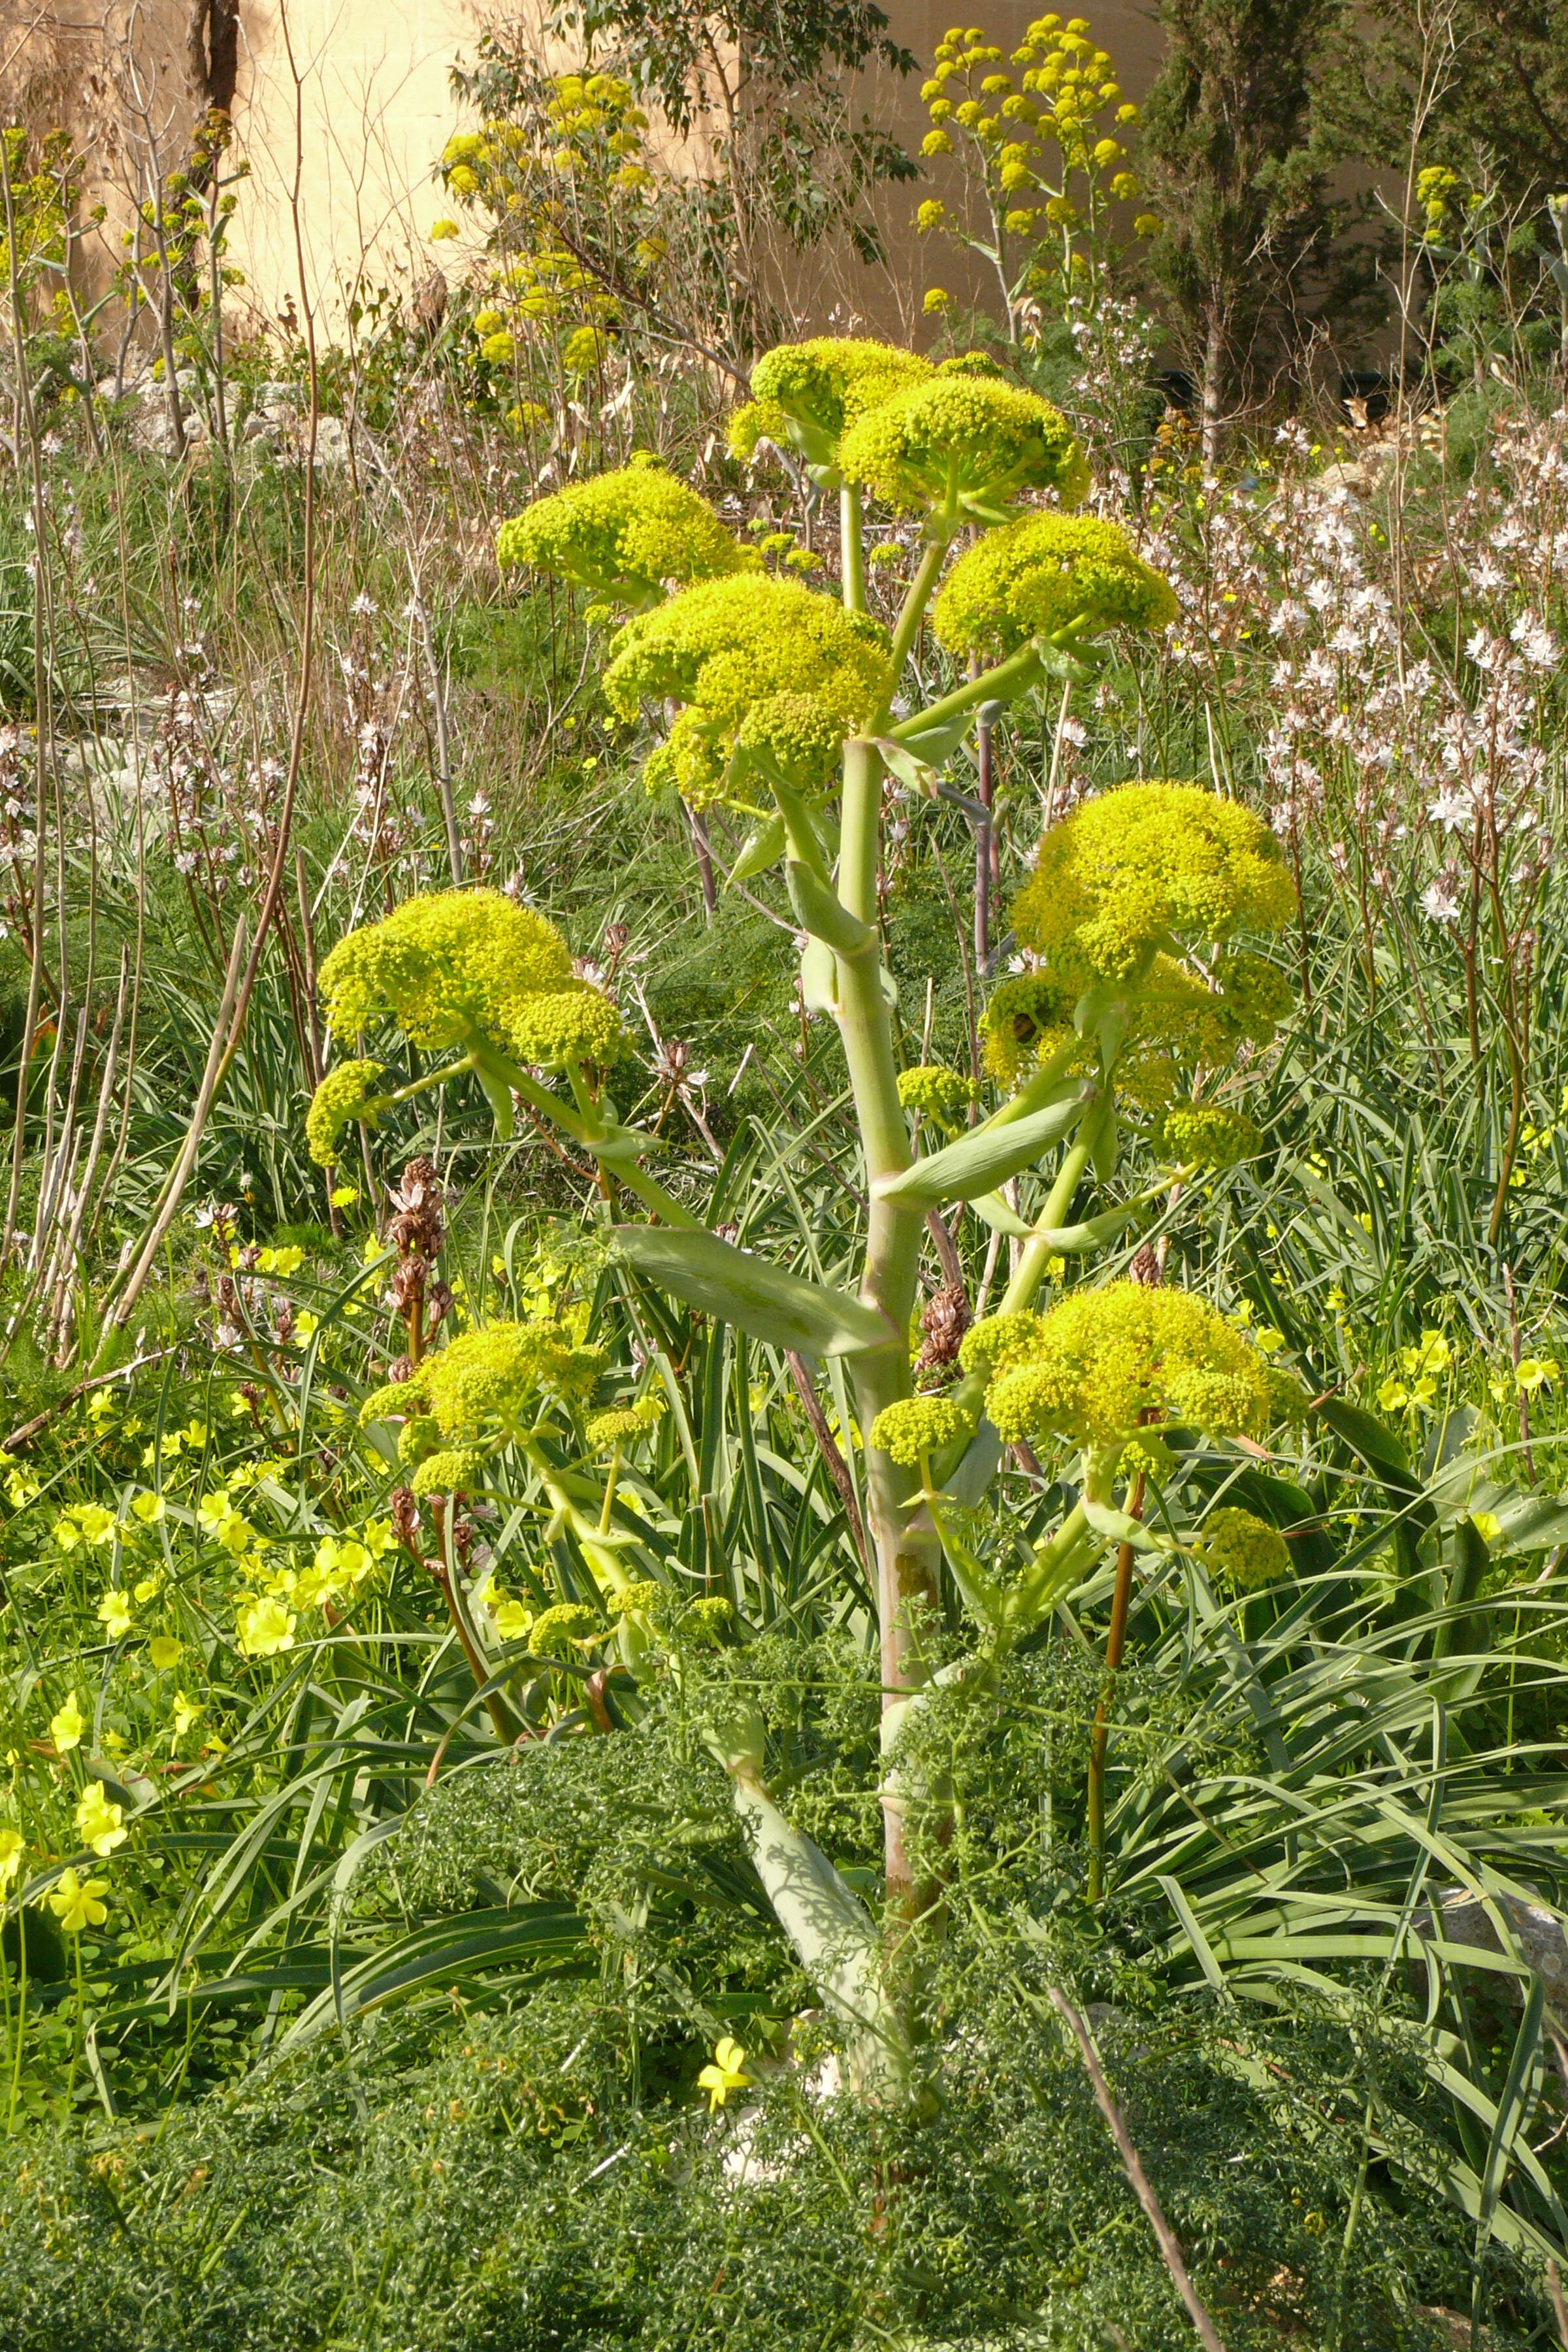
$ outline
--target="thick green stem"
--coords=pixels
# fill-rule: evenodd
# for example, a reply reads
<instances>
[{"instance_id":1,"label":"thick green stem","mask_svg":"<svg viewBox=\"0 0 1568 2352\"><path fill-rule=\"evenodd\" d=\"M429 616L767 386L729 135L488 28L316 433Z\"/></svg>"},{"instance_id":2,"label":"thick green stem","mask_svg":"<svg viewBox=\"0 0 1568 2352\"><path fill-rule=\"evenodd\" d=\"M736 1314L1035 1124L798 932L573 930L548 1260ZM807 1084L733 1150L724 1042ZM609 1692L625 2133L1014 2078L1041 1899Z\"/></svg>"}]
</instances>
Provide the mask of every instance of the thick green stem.
<instances>
[{"instance_id":1,"label":"thick green stem","mask_svg":"<svg viewBox=\"0 0 1568 2352\"><path fill-rule=\"evenodd\" d=\"M906 1116L900 1100L889 1006L875 935L881 766L872 744L858 738L846 744L838 895L847 911L872 929L872 942L863 951L836 958L838 1021L858 1117L871 1196L860 1295L901 1332L907 1330L913 1305L924 1219L923 1208L879 1199L875 1180L904 1171L911 1162ZM940 1547L928 1513L889 1455L867 1446L868 1528L876 1559L884 1706L923 1678L910 1641L910 1605L937 1599ZM860 1425L867 1432L882 1408L911 1393L907 1350L899 1347L859 1358L855 1388ZM888 1886L895 1901L912 1898L900 1815L890 1807L884 1814Z\"/></svg>"},{"instance_id":2,"label":"thick green stem","mask_svg":"<svg viewBox=\"0 0 1568 2352\"><path fill-rule=\"evenodd\" d=\"M866 609L863 522L859 485L847 482L840 487L840 541L843 601L847 610L863 613Z\"/></svg>"},{"instance_id":3,"label":"thick green stem","mask_svg":"<svg viewBox=\"0 0 1568 2352\"><path fill-rule=\"evenodd\" d=\"M1017 1269L1007 1286L999 1312L1023 1311L1030 1307L1045 1277L1053 1251L1051 1231L1064 1224L1076 1191L1089 1163L1092 1150L1092 1139L1081 1139L1067 1152L1037 1223L1043 1231L1025 1245Z\"/></svg>"}]
</instances>

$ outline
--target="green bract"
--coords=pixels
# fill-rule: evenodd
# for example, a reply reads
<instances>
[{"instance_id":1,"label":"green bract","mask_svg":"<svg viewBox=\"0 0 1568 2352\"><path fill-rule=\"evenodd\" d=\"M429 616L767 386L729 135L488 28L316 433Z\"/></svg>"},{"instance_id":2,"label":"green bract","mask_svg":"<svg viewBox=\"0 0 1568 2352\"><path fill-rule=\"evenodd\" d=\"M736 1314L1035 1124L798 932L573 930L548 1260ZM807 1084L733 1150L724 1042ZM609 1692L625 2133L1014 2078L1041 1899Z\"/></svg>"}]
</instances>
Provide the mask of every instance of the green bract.
<instances>
[{"instance_id":1,"label":"green bract","mask_svg":"<svg viewBox=\"0 0 1568 2352\"><path fill-rule=\"evenodd\" d=\"M1011 520L1010 502L1024 491L1057 490L1066 503L1075 503L1087 487L1087 470L1068 423L1051 404L1005 383L980 376L940 376L887 401L845 432L838 452L842 472L901 509L928 509L945 536L970 519L991 523Z\"/></svg>"},{"instance_id":2,"label":"green bract","mask_svg":"<svg viewBox=\"0 0 1568 2352\"><path fill-rule=\"evenodd\" d=\"M728 435L732 454L749 458L763 436L790 445L800 454L822 486L830 488L838 478L837 444L846 428L898 393L933 375L931 364L913 352L868 340L820 338L775 347L756 362L751 380L754 398L732 415Z\"/></svg>"},{"instance_id":3,"label":"green bract","mask_svg":"<svg viewBox=\"0 0 1568 2352\"><path fill-rule=\"evenodd\" d=\"M701 497L679 478L651 466L636 466L577 483L537 501L501 526L496 545L500 566L524 564L562 576L617 601L640 606L658 602L668 583L682 583L757 569L757 552L737 541Z\"/></svg>"},{"instance_id":4,"label":"green bract","mask_svg":"<svg viewBox=\"0 0 1568 2352\"><path fill-rule=\"evenodd\" d=\"M1056 977L1068 988L1082 989L1098 981L1123 982L1147 970L1156 950L1182 934L1215 941L1244 929L1271 930L1285 923L1295 905L1294 888L1274 838L1262 820L1237 803L1194 785L1152 782L1125 785L1081 804L1044 837L1034 873L1015 901L1014 922L1021 942L1046 959Z\"/></svg>"},{"instance_id":5,"label":"green bract","mask_svg":"<svg viewBox=\"0 0 1568 2352\"><path fill-rule=\"evenodd\" d=\"M330 1025L336 1035L352 1034L389 1015L416 1045L433 1050L485 1044L536 1065L613 1057L620 1025L608 1002L574 977L566 943L545 919L490 889L435 894L411 900L381 921L363 928L339 942L321 963L319 986Z\"/></svg>"},{"instance_id":6,"label":"green bract","mask_svg":"<svg viewBox=\"0 0 1568 2352\"><path fill-rule=\"evenodd\" d=\"M1046 513L1028 518L986 535L955 562L931 608L935 634L951 651L1005 656L1034 637L1092 633L1117 625L1151 630L1163 626L1176 615L1175 597L1167 582L1135 554L1124 533L1113 524L1089 517Z\"/></svg>"},{"instance_id":7,"label":"green bract","mask_svg":"<svg viewBox=\"0 0 1568 2352\"><path fill-rule=\"evenodd\" d=\"M890 685L886 635L878 624L792 582L763 577L705 583L629 621L614 640L604 688L612 708L629 719L643 700L684 704L662 754L649 763L649 782L674 782L695 804L713 796L737 742L761 768L798 790L826 791L842 741L885 700Z\"/></svg>"},{"instance_id":8,"label":"green bract","mask_svg":"<svg viewBox=\"0 0 1568 2352\"><path fill-rule=\"evenodd\" d=\"M319 1165L329 1168L335 1163L342 1134L354 1120L363 1118L374 1126L374 1089L383 1074L383 1065L369 1059L341 1063L323 1076L315 1092L305 1118L305 1131L310 1157Z\"/></svg>"},{"instance_id":9,"label":"green bract","mask_svg":"<svg viewBox=\"0 0 1568 2352\"><path fill-rule=\"evenodd\" d=\"M883 1409L877 1416L870 1430L870 1444L886 1452L896 1464L907 1467L916 1466L922 1456L970 1438L975 1426L973 1417L950 1398L921 1396L899 1401Z\"/></svg>"},{"instance_id":10,"label":"green bract","mask_svg":"<svg viewBox=\"0 0 1568 2352\"><path fill-rule=\"evenodd\" d=\"M1056 1433L1085 1447L1108 1448L1122 1445L1142 1426L1178 1422L1214 1435L1265 1436L1290 1410L1291 1384L1270 1368L1247 1339L1204 1303L1188 1293L1121 1281L1068 1297L1037 1321L1034 1332L999 1362L986 1392L985 1412L1005 1441L1037 1440Z\"/></svg>"}]
</instances>

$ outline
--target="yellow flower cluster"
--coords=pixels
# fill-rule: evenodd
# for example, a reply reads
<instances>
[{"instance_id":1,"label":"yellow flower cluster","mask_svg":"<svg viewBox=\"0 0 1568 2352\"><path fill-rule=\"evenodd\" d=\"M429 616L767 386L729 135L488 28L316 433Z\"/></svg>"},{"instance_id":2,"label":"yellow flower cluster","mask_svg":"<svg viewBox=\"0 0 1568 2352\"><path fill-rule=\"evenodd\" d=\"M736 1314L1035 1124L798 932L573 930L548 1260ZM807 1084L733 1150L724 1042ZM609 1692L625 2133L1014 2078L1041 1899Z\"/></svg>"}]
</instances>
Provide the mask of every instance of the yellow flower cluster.
<instances>
[{"instance_id":1,"label":"yellow flower cluster","mask_svg":"<svg viewBox=\"0 0 1568 2352\"><path fill-rule=\"evenodd\" d=\"M774 347L755 364L750 380L754 398L733 414L728 433L731 454L749 460L763 437L789 445L800 455L822 487L835 487L838 479L837 446L847 427L900 391L931 377L932 363L911 352L869 340L821 338Z\"/></svg>"},{"instance_id":2,"label":"yellow flower cluster","mask_svg":"<svg viewBox=\"0 0 1568 2352\"><path fill-rule=\"evenodd\" d=\"M1194 785L1150 782L1125 785L1080 805L1044 837L1035 871L1015 902L1014 921L1020 941L1045 959L1064 986L1084 988L1102 980L1121 982L1147 972L1155 954L1183 936L1218 941L1244 929L1277 930L1294 910L1294 888L1276 842L1264 822L1239 803Z\"/></svg>"},{"instance_id":3,"label":"yellow flower cluster","mask_svg":"<svg viewBox=\"0 0 1568 2352\"><path fill-rule=\"evenodd\" d=\"M1163 628L1176 616L1176 598L1165 579L1138 557L1121 530L1100 519L1048 513L1028 518L986 535L954 563L931 607L937 637L952 651L1006 656L1032 638L1089 635L1116 625L1146 631Z\"/></svg>"},{"instance_id":4,"label":"yellow flower cluster","mask_svg":"<svg viewBox=\"0 0 1568 2352\"><path fill-rule=\"evenodd\" d=\"M658 603L669 586L757 569L758 556L735 540L702 498L688 485L652 464L636 465L567 486L502 524L496 545L500 567L525 564L565 578L605 596L639 609Z\"/></svg>"},{"instance_id":5,"label":"yellow flower cluster","mask_svg":"<svg viewBox=\"0 0 1568 2352\"><path fill-rule=\"evenodd\" d=\"M589 1450L600 1451L631 1443L652 1431L668 1410L665 1396L652 1390L631 1405L609 1409L590 1418L585 1426L585 1440Z\"/></svg>"},{"instance_id":6,"label":"yellow flower cluster","mask_svg":"<svg viewBox=\"0 0 1568 2352\"><path fill-rule=\"evenodd\" d=\"M489 889L431 894L412 899L375 924L366 925L337 943L320 967L321 995L334 1035L349 1035L388 1015L414 1043L430 1051L487 1045L536 1066L560 1066L582 1060L608 1061L619 1048L619 1022L607 997L574 976L566 943L543 918ZM355 1082L340 1071L330 1072L310 1113L323 1150L332 1150L350 1117Z\"/></svg>"},{"instance_id":7,"label":"yellow flower cluster","mask_svg":"<svg viewBox=\"0 0 1568 2352\"><path fill-rule=\"evenodd\" d=\"M1123 100L1110 57L1090 39L1088 20L1050 14L1033 22L1010 58L977 27L950 29L936 49L932 74L921 89L932 126L921 144L927 157L954 153L956 134L980 173L992 213L1005 233L1030 240L1054 233L1066 238L1109 199L1127 203L1140 193L1121 137L1138 119L1138 108ZM947 212L940 200L927 200L916 216L922 232L944 226ZM1081 204L1068 192L1073 174L1081 175ZM1138 234L1150 234L1158 224L1140 215Z\"/></svg>"},{"instance_id":8,"label":"yellow flower cluster","mask_svg":"<svg viewBox=\"0 0 1568 2352\"><path fill-rule=\"evenodd\" d=\"M610 706L629 720L644 699L684 705L665 746L647 765L649 788L671 782L694 806L718 795L734 751L794 789L814 794L829 787L841 742L883 702L889 689L887 639L879 624L795 583L763 575L704 583L630 620L614 640L603 686Z\"/></svg>"},{"instance_id":9,"label":"yellow flower cluster","mask_svg":"<svg viewBox=\"0 0 1568 2352\"><path fill-rule=\"evenodd\" d=\"M600 1632L591 1610L580 1603L556 1603L531 1619L525 1630L530 1647L535 1655L564 1659L573 1646L593 1639Z\"/></svg>"},{"instance_id":10,"label":"yellow flower cluster","mask_svg":"<svg viewBox=\"0 0 1568 2352\"><path fill-rule=\"evenodd\" d=\"M1162 1108L1155 1119L1151 1140L1156 1154L1175 1163L1194 1163L1222 1169L1255 1156L1261 1148L1261 1136L1255 1123L1240 1111L1227 1106L1178 1103Z\"/></svg>"},{"instance_id":11,"label":"yellow flower cluster","mask_svg":"<svg viewBox=\"0 0 1568 2352\"><path fill-rule=\"evenodd\" d=\"M949 1132L955 1131L974 1096L973 1082L942 1065L921 1065L900 1073L897 1083L900 1100L903 1108L915 1110Z\"/></svg>"},{"instance_id":12,"label":"yellow flower cluster","mask_svg":"<svg viewBox=\"0 0 1568 2352\"><path fill-rule=\"evenodd\" d=\"M1294 1566L1287 1542L1275 1528L1242 1507L1226 1506L1209 1513L1191 1548L1212 1579L1244 1591L1257 1591L1293 1576Z\"/></svg>"},{"instance_id":13,"label":"yellow flower cluster","mask_svg":"<svg viewBox=\"0 0 1568 2352\"><path fill-rule=\"evenodd\" d=\"M325 1074L316 1090L305 1118L305 1135L312 1161L325 1168L335 1164L343 1135L350 1125L359 1119L374 1129L381 1102L375 1090L384 1066L372 1059L342 1062Z\"/></svg>"},{"instance_id":14,"label":"yellow flower cluster","mask_svg":"<svg viewBox=\"0 0 1568 2352\"><path fill-rule=\"evenodd\" d=\"M1177 1423L1213 1435L1263 1437L1300 1402L1293 1382L1271 1369L1244 1335L1191 1294L1123 1281L1068 1296L1025 1330L1016 1316L998 1349L984 1321L967 1334L959 1357L964 1370L988 1369L985 1412L1005 1441L1037 1441L1053 1434L1098 1451L1121 1447L1141 1429Z\"/></svg>"},{"instance_id":15,"label":"yellow flower cluster","mask_svg":"<svg viewBox=\"0 0 1568 2352\"><path fill-rule=\"evenodd\" d=\"M972 1436L975 1424L971 1415L952 1399L938 1396L922 1396L900 1400L883 1409L875 1418L870 1430L870 1445L888 1454L897 1465L917 1467L923 1456Z\"/></svg>"},{"instance_id":16,"label":"yellow flower cluster","mask_svg":"<svg viewBox=\"0 0 1568 2352\"><path fill-rule=\"evenodd\" d=\"M1056 489L1064 504L1076 504L1089 485L1086 466L1068 423L1050 403L996 378L970 371L942 373L870 410L846 431L839 445L839 463L846 478L859 482L897 509L926 512L932 535L950 537L966 521L996 524L1015 520L1010 502L1023 492Z\"/></svg>"},{"instance_id":17,"label":"yellow flower cluster","mask_svg":"<svg viewBox=\"0 0 1568 2352\"><path fill-rule=\"evenodd\" d=\"M579 1409L589 1401L607 1362L603 1348L573 1346L546 1325L500 1322L463 1334L420 1364L408 1380L383 1388L366 1400L361 1411L362 1424L394 1416L407 1416L405 1434L414 1436L410 1453L420 1457L410 1483L416 1494L469 1487L493 1452L531 1431L542 1403L552 1399Z\"/></svg>"}]
</instances>

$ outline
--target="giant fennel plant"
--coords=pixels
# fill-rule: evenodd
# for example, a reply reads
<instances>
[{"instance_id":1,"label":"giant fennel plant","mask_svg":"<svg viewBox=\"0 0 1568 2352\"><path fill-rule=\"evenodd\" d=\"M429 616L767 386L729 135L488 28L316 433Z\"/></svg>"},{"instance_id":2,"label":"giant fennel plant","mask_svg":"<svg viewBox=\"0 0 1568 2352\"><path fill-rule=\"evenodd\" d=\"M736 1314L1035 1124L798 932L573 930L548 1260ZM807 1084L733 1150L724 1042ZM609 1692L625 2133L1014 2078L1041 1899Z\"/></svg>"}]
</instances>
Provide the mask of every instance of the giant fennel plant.
<instances>
[{"instance_id":1,"label":"giant fennel plant","mask_svg":"<svg viewBox=\"0 0 1568 2352\"><path fill-rule=\"evenodd\" d=\"M609 997L574 975L564 943L539 916L484 890L420 898L342 940L322 964L320 984L335 1038L389 1024L438 1062L400 1087L374 1062L345 1061L328 1073L309 1116L312 1150L330 1161L348 1124L465 1072L479 1080L504 1137L519 1104L595 1158L611 1244L641 1278L773 1349L844 1361L860 1428L883 1701L887 1917L880 1923L768 1791L761 1724L734 1707L709 1727L777 1916L849 2036L855 2075L880 2096L903 2095L914 2081L907 1964L941 1908L909 1866L900 1738L932 1690L979 1685L1112 1552L1122 1620L1136 1549L1175 1538L1144 1528L1144 1480L1161 1475L1172 1429L1257 1444L1296 1402L1248 1339L1193 1295L1088 1274L1095 1254L1129 1241L1150 1205L1258 1142L1234 1095L1241 1048L1267 1043L1289 997L1258 942L1289 919L1293 890L1268 829L1238 804L1190 783L1134 782L1079 805L1047 832L1013 914L1024 967L995 987L984 1013L984 1056L995 1106L965 1127L956 1073L900 1069L877 900L886 778L928 793L973 724L1053 677L1083 676L1103 633L1160 628L1174 612L1172 592L1112 525L1071 513L1086 480L1071 431L1050 404L965 362L940 366L877 342L815 341L765 355L731 436L742 456L771 437L840 499L843 600L763 573L696 494L645 466L545 497L501 531L502 557L568 576L628 614L609 645L604 688L614 709L658 730L649 776L751 826L737 875L779 866L800 931L803 998L837 1024L869 1201L857 1286L805 1278L709 1230L659 1173L660 1140L623 1119L613 1089L625 1043ZM594 1413L603 1360L537 1328L497 1326L452 1344L366 1403L370 1420L403 1420L399 1446L424 1491L502 1488L512 1458L542 1475L556 1527L572 1528L633 1668L656 1633L656 1588L629 1575L612 1504L626 1415ZM928 1216L958 1204L1010 1239L1014 1269L996 1309L969 1329L950 1386L920 1392L909 1345ZM978 1537L976 1509L1005 1455L1050 1442L1077 1454L1072 1505L1037 1541ZM862 513L871 503L919 520L920 553L890 632L865 610ZM952 690L909 709L916 638L926 624L952 658ZM947 1583L970 1626L965 1655L932 1673L927 1633ZM1226 1559L1267 1571L1271 1532L1236 1509L1226 1514ZM1128 1135L1153 1155L1147 1184L1113 1188ZM1037 1169L1049 1179L1037 1215L1021 1216L1010 1181ZM1048 1272L1064 1261L1087 1271L1054 1305Z\"/></svg>"}]
</instances>

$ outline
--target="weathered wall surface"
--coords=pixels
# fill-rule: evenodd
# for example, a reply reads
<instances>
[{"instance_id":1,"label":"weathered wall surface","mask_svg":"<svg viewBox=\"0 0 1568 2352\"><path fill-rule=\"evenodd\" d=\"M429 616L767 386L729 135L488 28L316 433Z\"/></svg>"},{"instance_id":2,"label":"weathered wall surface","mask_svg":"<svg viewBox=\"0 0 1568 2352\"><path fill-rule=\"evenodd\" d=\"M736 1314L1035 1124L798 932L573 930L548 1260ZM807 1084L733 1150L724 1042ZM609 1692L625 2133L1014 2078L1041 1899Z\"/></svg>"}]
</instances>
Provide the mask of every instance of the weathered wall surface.
<instances>
[{"instance_id":1,"label":"weathered wall surface","mask_svg":"<svg viewBox=\"0 0 1568 2352\"><path fill-rule=\"evenodd\" d=\"M272 318L299 302L293 205L296 184L310 294L329 320L339 320L353 292L375 284L416 285L434 257L426 231L446 206L430 169L458 118L448 79L455 59L473 57L483 22L500 13L489 0L230 0L237 9L237 149L251 164L231 241L256 309ZM163 170L183 160L203 103L203 41L212 0L46 0L42 6L0 0L0 110L39 128L64 122L91 153L99 194L119 214L155 152ZM1141 0L1105 0L1087 12L1094 37L1111 54L1129 96L1142 97L1158 66L1159 35ZM898 300L886 278L802 264L802 302L823 297L892 322ZM888 0L892 33L925 64L954 17L952 0ZM866 102L914 149L926 125L917 86L879 74L866 82ZM917 288L910 190L896 190L880 207L896 256L892 279ZM1015 0L991 0L975 16L1010 50L1038 9ZM436 248L449 268L462 247Z\"/></svg>"}]
</instances>

